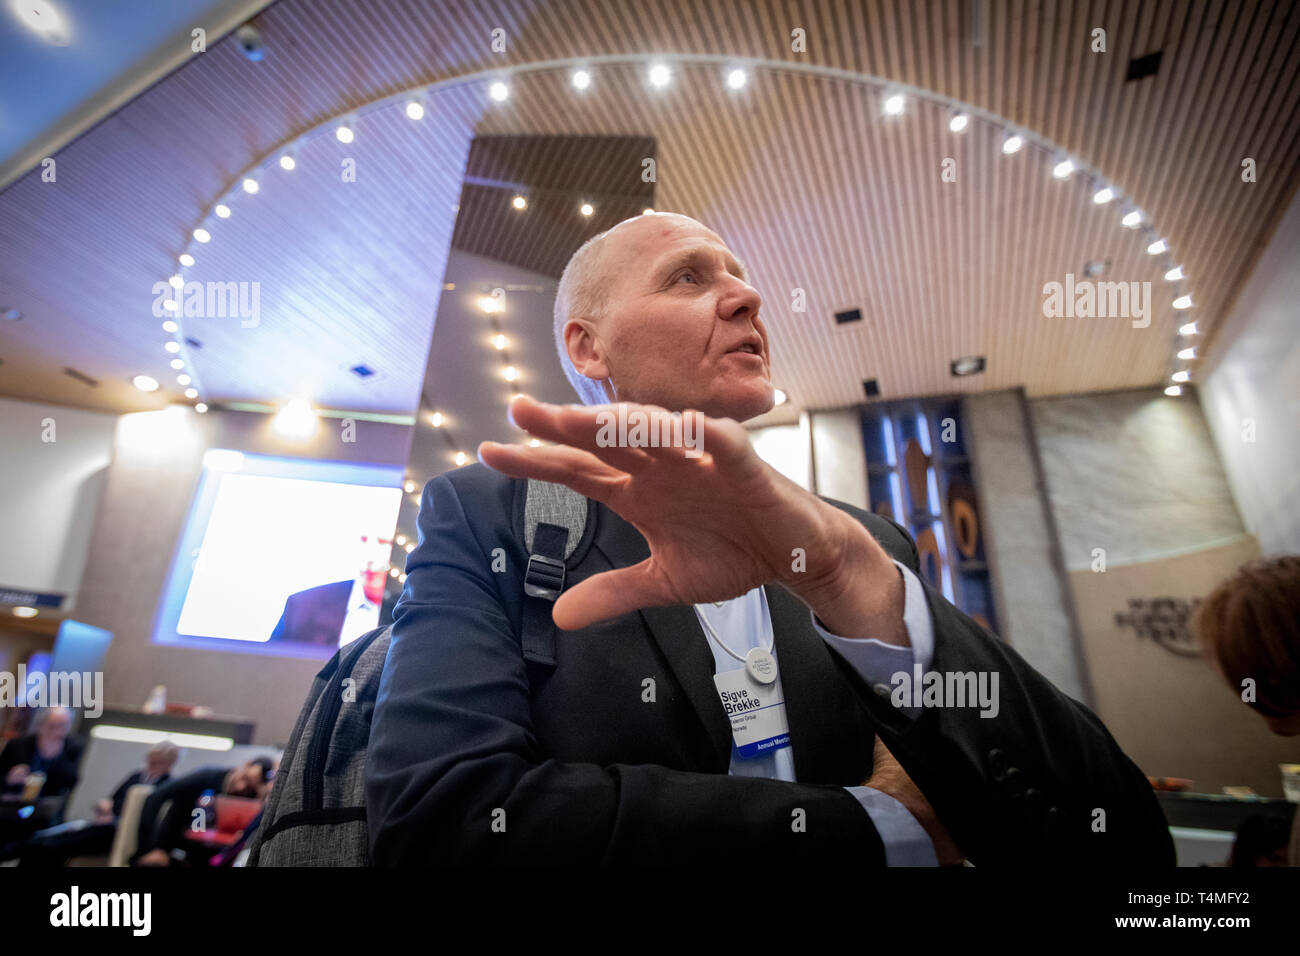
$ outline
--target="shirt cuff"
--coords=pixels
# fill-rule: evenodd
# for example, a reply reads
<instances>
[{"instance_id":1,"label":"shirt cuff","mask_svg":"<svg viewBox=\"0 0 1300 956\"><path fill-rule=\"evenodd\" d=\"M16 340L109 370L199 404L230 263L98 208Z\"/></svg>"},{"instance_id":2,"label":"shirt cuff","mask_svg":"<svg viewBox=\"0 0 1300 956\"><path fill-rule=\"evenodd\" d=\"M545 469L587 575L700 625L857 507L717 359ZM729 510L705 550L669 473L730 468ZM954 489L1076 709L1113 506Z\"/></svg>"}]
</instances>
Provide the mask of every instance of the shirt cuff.
<instances>
[{"instance_id":1,"label":"shirt cuff","mask_svg":"<svg viewBox=\"0 0 1300 956\"><path fill-rule=\"evenodd\" d=\"M900 671L910 676L918 664L923 673L928 670L933 658L935 641L932 616L920 581L912 571L898 561L893 561L902 576L904 587L904 604L903 617L910 647L900 647L874 638L854 639L833 634L825 629L811 612L813 626L817 633L851 665L876 693L887 699L893 691L892 676ZM921 707L898 707L901 712L914 719L919 715Z\"/></svg>"},{"instance_id":2,"label":"shirt cuff","mask_svg":"<svg viewBox=\"0 0 1300 956\"><path fill-rule=\"evenodd\" d=\"M900 802L883 792L867 786L844 787L856 798L870 817L883 842L887 866L917 866L934 867L938 866L937 856L930 838L923 828Z\"/></svg>"}]
</instances>

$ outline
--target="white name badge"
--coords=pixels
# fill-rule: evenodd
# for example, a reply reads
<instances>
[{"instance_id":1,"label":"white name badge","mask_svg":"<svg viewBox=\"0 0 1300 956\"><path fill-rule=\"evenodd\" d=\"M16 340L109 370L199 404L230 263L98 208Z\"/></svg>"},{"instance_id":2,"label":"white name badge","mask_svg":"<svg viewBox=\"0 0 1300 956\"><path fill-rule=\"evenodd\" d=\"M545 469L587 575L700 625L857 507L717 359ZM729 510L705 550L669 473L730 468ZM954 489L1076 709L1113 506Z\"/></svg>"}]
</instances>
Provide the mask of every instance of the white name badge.
<instances>
[{"instance_id":1,"label":"white name badge","mask_svg":"<svg viewBox=\"0 0 1300 956\"><path fill-rule=\"evenodd\" d=\"M782 685L778 675L771 683L761 684L752 679L744 667L713 676L723 707L731 722L734 741L740 758L750 759L790 746L790 738Z\"/></svg>"}]
</instances>

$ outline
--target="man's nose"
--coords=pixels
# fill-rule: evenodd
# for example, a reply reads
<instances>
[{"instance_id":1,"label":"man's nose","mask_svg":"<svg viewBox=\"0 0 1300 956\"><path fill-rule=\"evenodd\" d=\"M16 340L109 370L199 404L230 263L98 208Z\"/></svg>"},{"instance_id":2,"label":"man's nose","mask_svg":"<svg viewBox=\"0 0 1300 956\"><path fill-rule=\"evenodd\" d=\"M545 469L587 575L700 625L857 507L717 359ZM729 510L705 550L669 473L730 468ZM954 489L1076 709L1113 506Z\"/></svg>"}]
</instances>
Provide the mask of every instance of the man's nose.
<instances>
[{"instance_id":1,"label":"man's nose","mask_svg":"<svg viewBox=\"0 0 1300 956\"><path fill-rule=\"evenodd\" d=\"M733 277L733 282L720 303L720 311L725 319L736 319L751 318L757 314L761 305L761 298L756 290L743 280Z\"/></svg>"}]
</instances>

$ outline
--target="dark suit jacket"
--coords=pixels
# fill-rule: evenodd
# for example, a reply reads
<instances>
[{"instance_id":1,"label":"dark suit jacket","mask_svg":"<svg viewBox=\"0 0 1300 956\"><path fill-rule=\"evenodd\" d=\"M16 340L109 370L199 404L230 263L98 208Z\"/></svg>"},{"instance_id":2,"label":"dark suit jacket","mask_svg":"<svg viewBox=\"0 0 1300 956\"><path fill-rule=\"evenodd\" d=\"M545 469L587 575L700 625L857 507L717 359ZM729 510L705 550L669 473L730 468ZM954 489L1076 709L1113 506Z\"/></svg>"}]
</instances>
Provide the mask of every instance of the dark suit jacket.
<instances>
[{"instance_id":1,"label":"dark suit jacket","mask_svg":"<svg viewBox=\"0 0 1300 956\"><path fill-rule=\"evenodd\" d=\"M181 841L191 825L192 811L205 790L213 790L218 794L222 793L225 777L230 771L229 767L204 767L181 777L171 778L167 783L157 786L147 798L141 810L136 851L132 857L132 862L157 847L169 851L181 846Z\"/></svg>"},{"instance_id":2,"label":"dark suit jacket","mask_svg":"<svg viewBox=\"0 0 1300 956\"><path fill-rule=\"evenodd\" d=\"M318 586L292 594L287 598L284 610L269 640L337 647L347 611L347 604L354 582L347 580Z\"/></svg>"},{"instance_id":3,"label":"dark suit jacket","mask_svg":"<svg viewBox=\"0 0 1300 956\"><path fill-rule=\"evenodd\" d=\"M42 798L67 795L76 785L79 774L79 763L84 750L84 740L71 734L65 739L62 752L42 770L47 777L38 797ZM4 781L12 767L22 764L33 768L37 755L37 738L34 733L8 741L0 752L0 788L8 792L21 792L22 786L11 786Z\"/></svg>"},{"instance_id":4,"label":"dark suit jacket","mask_svg":"<svg viewBox=\"0 0 1300 956\"><path fill-rule=\"evenodd\" d=\"M845 789L869 778L876 732L922 790L958 844L976 865L1111 863L1173 865L1175 855L1165 821L1147 780L1088 709L1057 690L1010 648L925 586L935 632L934 671L998 671L1001 708L997 718L980 718L977 709L928 709L914 722L873 691L813 630L809 608L779 586L767 585L798 782L730 776L731 729L713 686L713 656L691 606L648 608L572 632L558 631L555 668L525 662L521 654L522 578L528 559L515 518L525 483L476 464L436 477L423 489L418 546L410 555L373 719L365 781L372 854L376 864L467 862L554 863L654 863L762 859L884 863L883 845L863 807ZM650 553L641 533L611 510L598 504L586 530L592 545L568 575L568 583L643 560ZM862 523L893 558L916 570L918 557L912 539L893 521L832 501ZM506 573L492 572L495 548L504 549ZM642 700L645 679L655 680L655 701ZM1094 830L1094 809L1104 810L1105 831Z\"/></svg>"}]
</instances>

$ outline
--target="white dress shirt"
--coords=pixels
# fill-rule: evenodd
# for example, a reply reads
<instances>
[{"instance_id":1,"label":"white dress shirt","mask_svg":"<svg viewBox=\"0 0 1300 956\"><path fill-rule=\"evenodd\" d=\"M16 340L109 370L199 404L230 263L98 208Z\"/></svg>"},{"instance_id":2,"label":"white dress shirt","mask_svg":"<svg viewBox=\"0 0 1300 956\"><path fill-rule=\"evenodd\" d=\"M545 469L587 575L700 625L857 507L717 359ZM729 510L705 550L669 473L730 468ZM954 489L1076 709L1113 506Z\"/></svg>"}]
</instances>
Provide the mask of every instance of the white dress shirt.
<instances>
[{"instance_id":1,"label":"white dress shirt","mask_svg":"<svg viewBox=\"0 0 1300 956\"><path fill-rule=\"evenodd\" d=\"M359 578L354 580L347 605L346 614L340 634L339 647L344 646L378 625L379 606L369 600L365 593L362 580Z\"/></svg>"},{"instance_id":2,"label":"white dress shirt","mask_svg":"<svg viewBox=\"0 0 1300 956\"><path fill-rule=\"evenodd\" d=\"M926 672L932 660L934 647L933 624L921 584L913 573L896 561L904 583L904 621L911 647L899 647L874 639L849 639L824 630L810 610L814 630L873 687L890 688L890 676L902 670L910 675L916 662ZM845 787L855 796L871 818L884 843L888 866L936 866L937 860L931 840L915 818L895 798L868 786ZM697 615L711 624L719 639L742 659L751 648L771 648L775 658L771 617L762 586L722 604L695 604ZM734 742L729 774L795 781L793 745L749 759L739 759ZM703 620L701 625L715 660L715 674L743 668L744 662L731 656L707 635L708 629ZM914 720L920 708L899 708Z\"/></svg>"}]
</instances>

